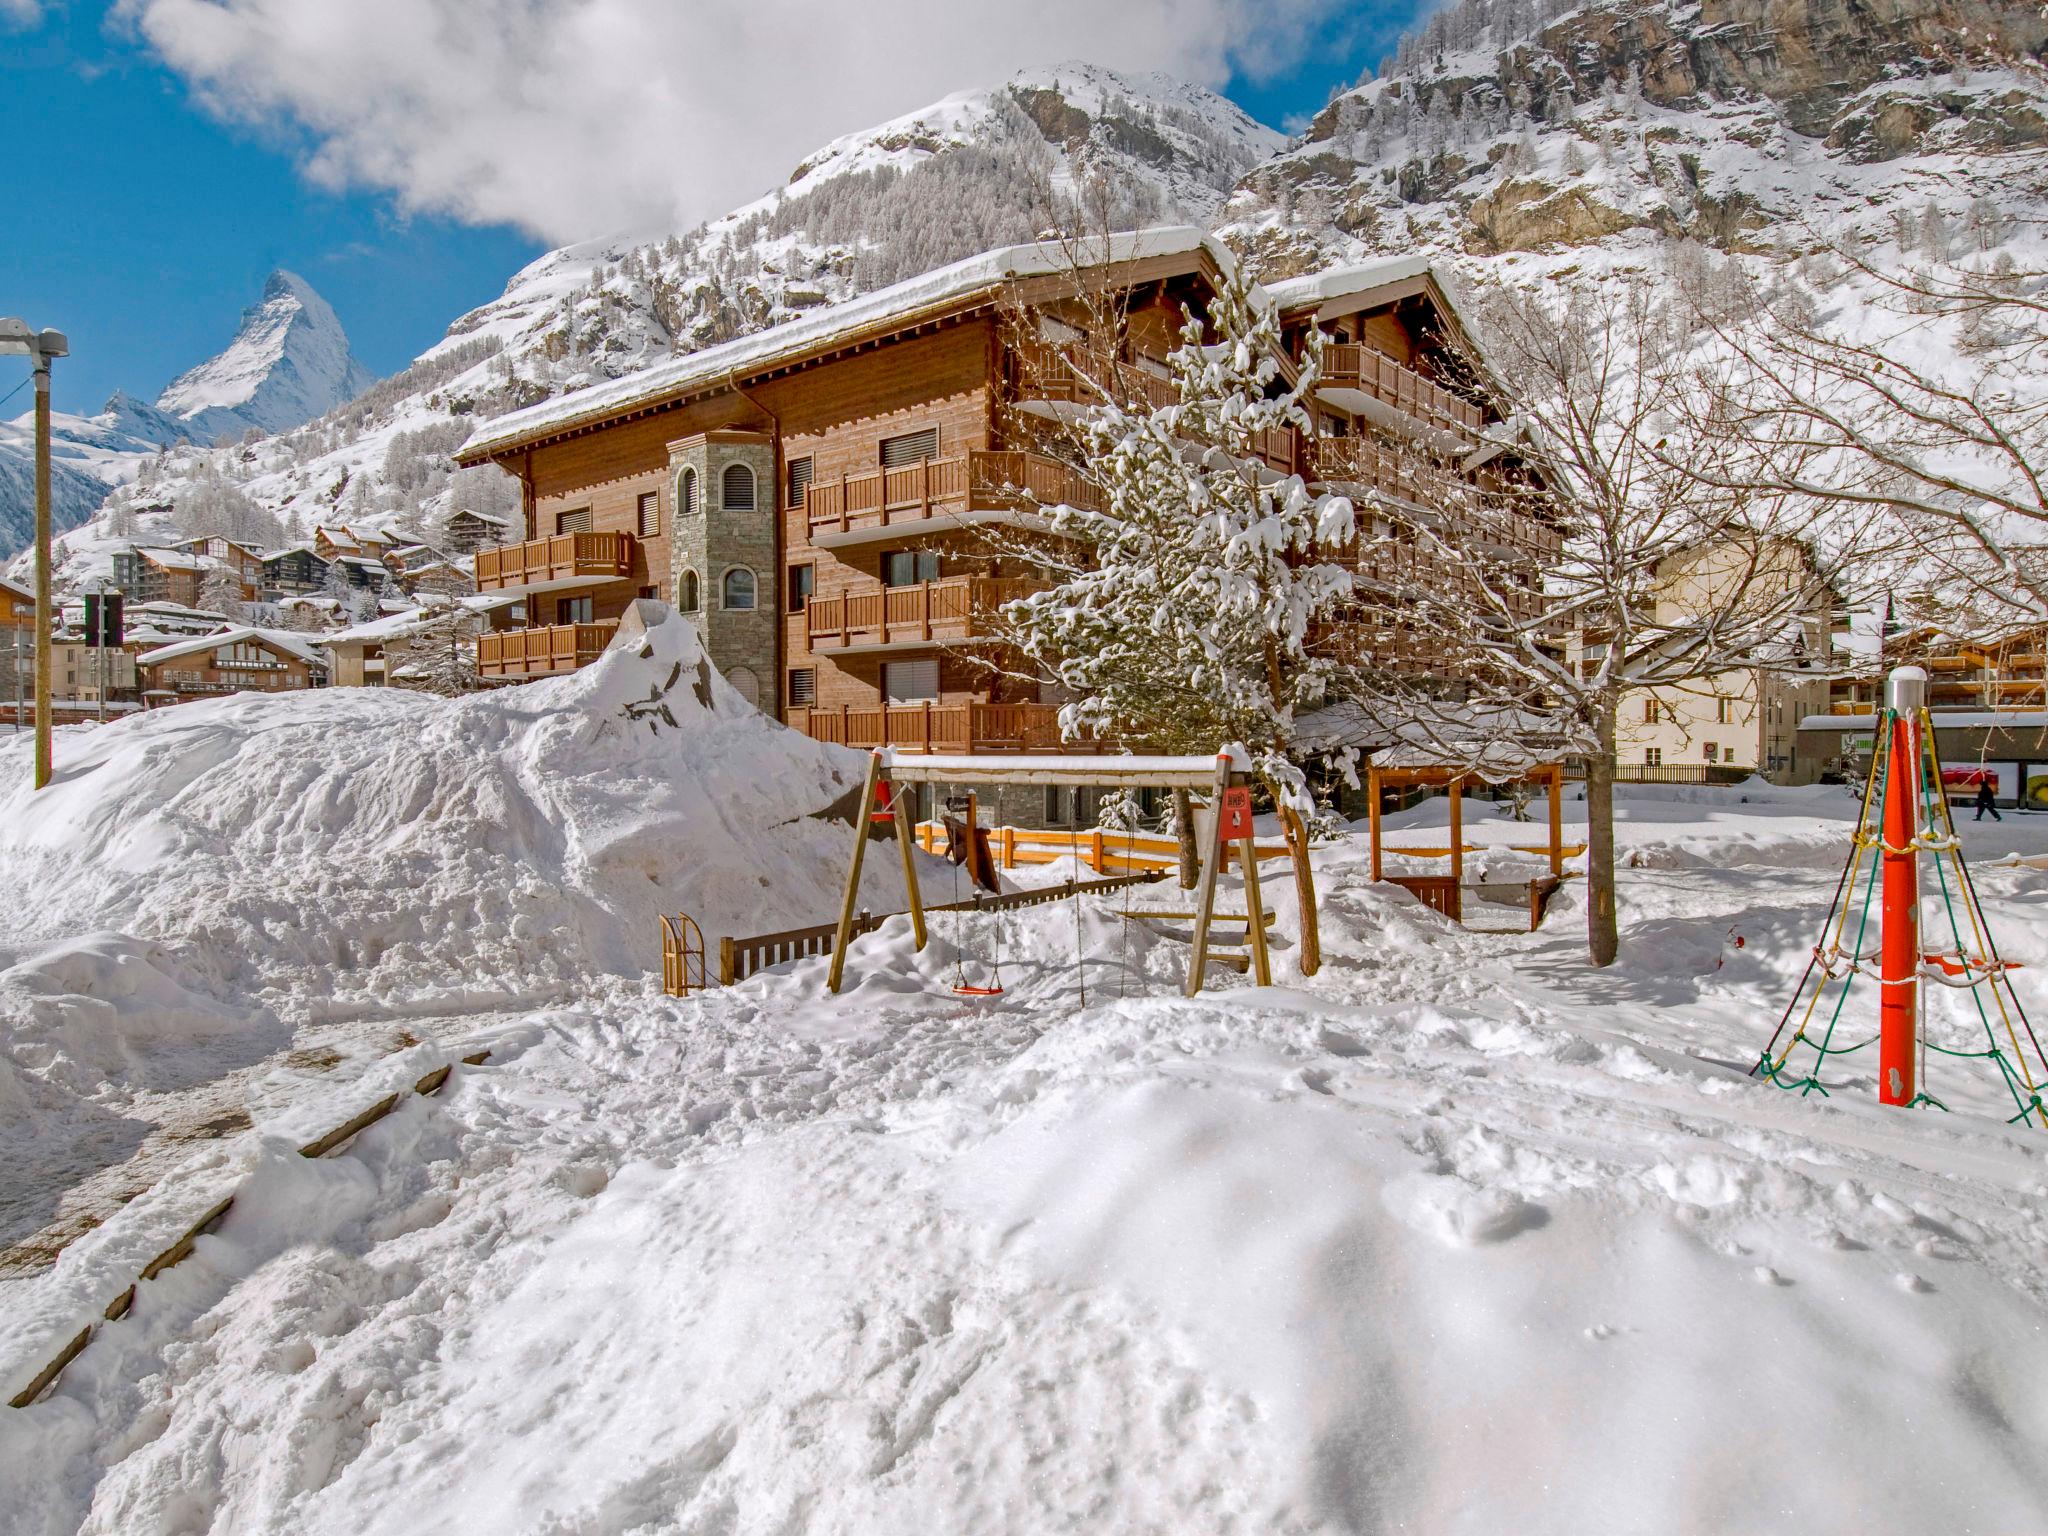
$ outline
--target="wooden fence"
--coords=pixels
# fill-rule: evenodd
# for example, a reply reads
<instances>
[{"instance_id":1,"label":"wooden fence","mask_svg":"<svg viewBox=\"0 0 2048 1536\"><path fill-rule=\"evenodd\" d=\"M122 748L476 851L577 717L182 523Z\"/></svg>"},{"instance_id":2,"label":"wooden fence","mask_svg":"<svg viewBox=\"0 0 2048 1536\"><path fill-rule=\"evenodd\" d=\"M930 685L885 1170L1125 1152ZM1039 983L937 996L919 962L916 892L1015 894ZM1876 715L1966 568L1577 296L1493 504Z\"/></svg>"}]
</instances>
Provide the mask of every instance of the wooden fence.
<instances>
[{"instance_id":1,"label":"wooden fence","mask_svg":"<svg viewBox=\"0 0 2048 1536\"><path fill-rule=\"evenodd\" d=\"M742 938L725 937L720 940L718 978L720 985L730 985L776 965L830 953L836 932L836 922ZM1070 882L926 907L925 912L1012 910L1060 901L1075 895L1107 891L1157 881L1163 874L1148 870L1089 881ZM876 915L863 911L856 915L852 930L853 938L872 933L895 914Z\"/></svg>"}]
</instances>

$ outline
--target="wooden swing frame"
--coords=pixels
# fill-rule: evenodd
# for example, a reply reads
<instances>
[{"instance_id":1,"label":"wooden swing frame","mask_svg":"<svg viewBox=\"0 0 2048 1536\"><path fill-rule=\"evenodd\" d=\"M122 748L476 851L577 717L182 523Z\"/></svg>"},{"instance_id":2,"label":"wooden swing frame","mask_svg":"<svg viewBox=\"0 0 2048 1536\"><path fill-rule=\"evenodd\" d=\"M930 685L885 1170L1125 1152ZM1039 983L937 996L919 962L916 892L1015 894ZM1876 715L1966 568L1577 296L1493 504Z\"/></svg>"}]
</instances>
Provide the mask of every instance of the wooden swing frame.
<instances>
[{"instance_id":1,"label":"wooden swing frame","mask_svg":"<svg viewBox=\"0 0 2048 1536\"><path fill-rule=\"evenodd\" d=\"M827 980L828 991L839 993L854 926L870 821L886 783L904 875L915 946L921 952L929 939L916 867L913 819L898 802L904 785L933 784L1185 789L1210 796L1185 994L1192 997L1201 991L1207 966L1218 876L1231 851L1224 836L1223 791L1251 783L1249 756L1242 747L1227 746L1212 756L1081 755L951 756L878 748L872 752L861 799L854 818L854 840ZM1320 964L1319 933L1305 827L1298 816L1283 807L1280 817L1293 864L1301 915L1299 966L1303 975L1314 975ZM1246 891L1250 957L1258 985L1272 984L1267 927L1252 836L1234 840Z\"/></svg>"}]
</instances>

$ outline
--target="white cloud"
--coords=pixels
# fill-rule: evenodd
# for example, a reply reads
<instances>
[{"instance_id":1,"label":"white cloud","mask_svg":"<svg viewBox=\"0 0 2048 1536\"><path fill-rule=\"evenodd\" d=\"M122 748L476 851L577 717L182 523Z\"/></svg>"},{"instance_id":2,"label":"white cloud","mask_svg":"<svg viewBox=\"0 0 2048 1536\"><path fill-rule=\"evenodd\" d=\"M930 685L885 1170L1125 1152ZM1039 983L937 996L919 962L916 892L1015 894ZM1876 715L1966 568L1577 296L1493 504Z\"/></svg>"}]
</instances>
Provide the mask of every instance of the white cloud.
<instances>
[{"instance_id":1,"label":"white cloud","mask_svg":"<svg viewBox=\"0 0 2048 1536\"><path fill-rule=\"evenodd\" d=\"M0 0L0 26L25 29L37 26L43 18L43 6L40 0Z\"/></svg>"},{"instance_id":2,"label":"white cloud","mask_svg":"<svg viewBox=\"0 0 2048 1536\"><path fill-rule=\"evenodd\" d=\"M1236 70L1263 75L1296 59L1336 0L346 0L122 0L118 10L215 111L245 121L303 127L315 146L306 169L321 184L389 189L405 207L480 222L511 222L552 241L693 222L769 189L812 147L959 90L993 84L1025 66L1080 56L1113 68L1154 69L1219 86Z\"/></svg>"}]
</instances>

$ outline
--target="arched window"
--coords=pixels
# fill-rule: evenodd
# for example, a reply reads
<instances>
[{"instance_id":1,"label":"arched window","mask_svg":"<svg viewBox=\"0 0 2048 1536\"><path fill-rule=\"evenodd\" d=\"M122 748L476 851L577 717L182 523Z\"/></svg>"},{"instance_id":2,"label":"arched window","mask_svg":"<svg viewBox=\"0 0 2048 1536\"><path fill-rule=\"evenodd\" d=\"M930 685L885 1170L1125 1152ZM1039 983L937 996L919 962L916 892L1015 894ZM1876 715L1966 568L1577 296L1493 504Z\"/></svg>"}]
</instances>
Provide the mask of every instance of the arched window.
<instances>
[{"instance_id":1,"label":"arched window","mask_svg":"<svg viewBox=\"0 0 2048 1536\"><path fill-rule=\"evenodd\" d=\"M676 516L683 517L694 515L698 511L697 496L697 477L694 468L685 468L678 477L676 485Z\"/></svg>"},{"instance_id":2,"label":"arched window","mask_svg":"<svg viewBox=\"0 0 2048 1536\"><path fill-rule=\"evenodd\" d=\"M743 464L735 463L725 469L722 482L722 504L725 510L753 510L755 506L755 478L750 468Z\"/></svg>"},{"instance_id":3,"label":"arched window","mask_svg":"<svg viewBox=\"0 0 2048 1536\"><path fill-rule=\"evenodd\" d=\"M750 705L758 709L760 705L760 684L757 675L746 666L733 667L726 675L727 680Z\"/></svg>"},{"instance_id":4,"label":"arched window","mask_svg":"<svg viewBox=\"0 0 2048 1536\"><path fill-rule=\"evenodd\" d=\"M686 570L681 576L678 586L678 610L685 613L694 613L698 611L700 602L699 591L699 579L695 570Z\"/></svg>"},{"instance_id":5,"label":"arched window","mask_svg":"<svg viewBox=\"0 0 2048 1536\"><path fill-rule=\"evenodd\" d=\"M735 567L726 571L723 578L722 591L722 606L729 610L753 610L756 606L756 578L752 571L744 567Z\"/></svg>"}]
</instances>

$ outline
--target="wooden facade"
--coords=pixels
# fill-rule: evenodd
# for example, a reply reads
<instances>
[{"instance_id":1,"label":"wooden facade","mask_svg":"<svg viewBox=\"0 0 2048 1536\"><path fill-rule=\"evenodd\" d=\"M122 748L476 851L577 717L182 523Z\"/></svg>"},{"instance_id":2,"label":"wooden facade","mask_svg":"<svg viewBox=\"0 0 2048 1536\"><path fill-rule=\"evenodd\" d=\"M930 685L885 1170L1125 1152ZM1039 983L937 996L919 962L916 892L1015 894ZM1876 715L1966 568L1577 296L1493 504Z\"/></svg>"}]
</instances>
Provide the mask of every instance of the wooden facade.
<instances>
[{"instance_id":1,"label":"wooden facade","mask_svg":"<svg viewBox=\"0 0 2048 1536\"><path fill-rule=\"evenodd\" d=\"M1187 305L1199 311L1218 278L1215 250L1205 243L1107 265L1091 281L1123 305L1118 337L1094 335L1072 271L955 295L940 306L910 287L902 304L780 354L749 339L748 364L716 369L717 348L694 375L684 361L652 373L643 393L615 392L602 410L570 398L531 429L486 433L457 462L498 464L521 480L526 522L522 543L477 552L479 590L526 593L525 627L487 638L479 660L485 676L510 680L570 669L594 659L630 600L656 595L698 614L721 600L718 571L691 571L670 534L684 490L681 446L724 430L772 445L772 481L744 513L705 504L680 514L768 520L774 551L753 598L778 614L772 658L724 654L707 623L707 649L721 670L770 673L760 704L816 738L857 747L892 745L952 753L1060 750L1055 693L986 665L996 609L1044 579L1027 558L1032 499L1085 504L1094 491L1062 463L1034 451L1033 414L1091 399L1084 379L1109 380L1122 397L1156 406L1173 398L1165 367ZM1396 448L1406 433L1477 446L1500 414L1479 384L1448 303L1426 275L1296 298L1281 295L1283 333L1297 355L1319 330L1328 344L1314 434L1278 433L1258 449L1267 466L1370 499L1399 495ZM1366 611L1375 655L1402 645L1427 660L1427 641L1395 617ZM1478 531L1539 564L1558 547L1552 533L1519 525ZM1379 551L1358 560L1362 583L1384 565ZM990 526L1026 532L991 541Z\"/></svg>"},{"instance_id":2,"label":"wooden facade","mask_svg":"<svg viewBox=\"0 0 2048 1536\"><path fill-rule=\"evenodd\" d=\"M282 692L326 685L327 667L313 659L305 636L241 627L144 653L136 659L145 701L153 707L243 691Z\"/></svg>"}]
</instances>

